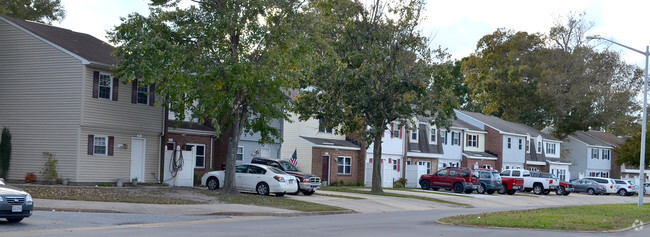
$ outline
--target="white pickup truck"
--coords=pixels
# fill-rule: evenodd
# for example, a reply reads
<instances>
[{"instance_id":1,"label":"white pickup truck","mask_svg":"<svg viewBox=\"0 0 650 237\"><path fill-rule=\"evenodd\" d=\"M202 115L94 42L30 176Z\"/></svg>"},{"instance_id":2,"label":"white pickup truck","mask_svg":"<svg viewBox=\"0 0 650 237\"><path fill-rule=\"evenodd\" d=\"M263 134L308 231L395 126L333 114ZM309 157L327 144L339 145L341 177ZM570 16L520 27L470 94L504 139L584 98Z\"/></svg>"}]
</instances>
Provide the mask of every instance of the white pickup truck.
<instances>
[{"instance_id":1,"label":"white pickup truck","mask_svg":"<svg viewBox=\"0 0 650 237\"><path fill-rule=\"evenodd\" d=\"M531 176L531 172L527 170L521 169L509 169L502 171L500 175L503 177L511 177L520 178L524 179L524 191L532 191L538 195L544 194L544 195L548 194L552 191L556 190L559 184L559 180L557 179L539 177L539 175L534 175L538 177Z\"/></svg>"}]
</instances>

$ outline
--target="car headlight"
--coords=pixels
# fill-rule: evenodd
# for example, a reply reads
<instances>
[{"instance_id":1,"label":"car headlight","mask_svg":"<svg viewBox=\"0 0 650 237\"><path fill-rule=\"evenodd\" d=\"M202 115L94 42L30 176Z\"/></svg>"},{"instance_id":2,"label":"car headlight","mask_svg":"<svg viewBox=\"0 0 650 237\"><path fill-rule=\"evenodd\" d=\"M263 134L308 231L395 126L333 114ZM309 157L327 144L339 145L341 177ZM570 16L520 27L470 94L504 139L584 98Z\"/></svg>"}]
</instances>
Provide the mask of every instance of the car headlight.
<instances>
[{"instance_id":1,"label":"car headlight","mask_svg":"<svg viewBox=\"0 0 650 237\"><path fill-rule=\"evenodd\" d=\"M2 196L0 196L0 202L4 201L3 200Z\"/></svg>"},{"instance_id":2,"label":"car headlight","mask_svg":"<svg viewBox=\"0 0 650 237\"><path fill-rule=\"evenodd\" d=\"M31 205L33 204L33 200L31 195L29 194L27 194L26 197L25 201L27 205Z\"/></svg>"},{"instance_id":3,"label":"car headlight","mask_svg":"<svg viewBox=\"0 0 650 237\"><path fill-rule=\"evenodd\" d=\"M276 175L275 177L274 175L274 179L275 179L279 182L285 182L285 181L284 177L280 175Z\"/></svg>"}]
</instances>

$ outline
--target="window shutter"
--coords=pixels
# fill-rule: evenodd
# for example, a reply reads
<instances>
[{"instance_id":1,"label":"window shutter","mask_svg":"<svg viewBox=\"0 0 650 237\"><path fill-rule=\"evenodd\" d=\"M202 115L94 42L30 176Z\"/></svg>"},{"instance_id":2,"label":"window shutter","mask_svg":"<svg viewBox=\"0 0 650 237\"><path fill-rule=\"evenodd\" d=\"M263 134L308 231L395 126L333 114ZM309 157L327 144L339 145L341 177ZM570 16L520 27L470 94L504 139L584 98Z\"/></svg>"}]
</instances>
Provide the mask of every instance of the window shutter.
<instances>
[{"instance_id":1,"label":"window shutter","mask_svg":"<svg viewBox=\"0 0 650 237\"><path fill-rule=\"evenodd\" d=\"M372 163L373 162L373 158L369 158L369 162Z\"/></svg>"},{"instance_id":2,"label":"window shutter","mask_svg":"<svg viewBox=\"0 0 650 237\"><path fill-rule=\"evenodd\" d=\"M387 162L392 163L392 158L389 158L389 161Z\"/></svg>"},{"instance_id":3,"label":"window shutter","mask_svg":"<svg viewBox=\"0 0 650 237\"><path fill-rule=\"evenodd\" d=\"M132 94L131 103L135 104L136 102L137 104L137 89L138 85L137 87L138 82L137 79L132 81Z\"/></svg>"},{"instance_id":4,"label":"window shutter","mask_svg":"<svg viewBox=\"0 0 650 237\"><path fill-rule=\"evenodd\" d=\"M114 136L109 136L108 139L108 153L107 151L108 156L113 156L114 140Z\"/></svg>"},{"instance_id":5,"label":"window shutter","mask_svg":"<svg viewBox=\"0 0 650 237\"><path fill-rule=\"evenodd\" d=\"M119 79L117 78L113 78L112 99L112 101L118 101L118 97Z\"/></svg>"},{"instance_id":6,"label":"window shutter","mask_svg":"<svg viewBox=\"0 0 650 237\"><path fill-rule=\"evenodd\" d=\"M402 129L400 129L399 134L399 138L402 139Z\"/></svg>"},{"instance_id":7,"label":"window shutter","mask_svg":"<svg viewBox=\"0 0 650 237\"><path fill-rule=\"evenodd\" d=\"M155 95L154 93L155 89L155 85L150 85L149 90L149 104L150 106L154 106L155 102Z\"/></svg>"},{"instance_id":8,"label":"window shutter","mask_svg":"<svg viewBox=\"0 0 650 237\"><path fill-rule=\"evenodd\" d=\"M93 155L94 153L94 135L88 135L88 143L87 154L89 155Z\"/></svg>"},{"instance_id":9,"label":"window shutter","mask_svg":"<svg viewBox=\"0 0 650 237\"><path fill-rule=\"evenodd\" d=\"M397 172L400 172L401 159L398 159L397 166Z\"/></svg>"},{"instance_id":10,"label":"window shutter","mask_svg":"<svg viewBox=\"0 0 650 237\"><path fill-rule=\"evenodd\" d=\"M476 147L480 147L479 141L479 137L481 136L477 135L476 136Z\"/></svg>"},{"instance_id":11,"label":"window shutter","mask_svg":"<svg viewBox=\"0 0 650 237\"><path fill-rule=\"evenodd\" d=\"M93 80L92 97L94 98L98 98L98 94L99 78L99 73L98 71L94 71L93 74Z\"/></svg>"}]
</instances>

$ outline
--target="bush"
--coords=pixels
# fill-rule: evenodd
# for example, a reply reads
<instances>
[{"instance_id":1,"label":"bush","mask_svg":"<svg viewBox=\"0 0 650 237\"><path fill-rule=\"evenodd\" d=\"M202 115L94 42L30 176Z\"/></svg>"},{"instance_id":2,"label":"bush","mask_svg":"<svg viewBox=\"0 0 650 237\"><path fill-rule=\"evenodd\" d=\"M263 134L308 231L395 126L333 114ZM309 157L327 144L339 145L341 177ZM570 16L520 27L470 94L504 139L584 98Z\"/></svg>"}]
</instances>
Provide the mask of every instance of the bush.
<instances>
[{"instance_id":1,"label":"bush","mask_svg":"<svg viewBox=\"0 0 650 237\"><path fill-rule=\"evenodd\" d=\"M37 181L37 177L35 173L34 172L30 172L25 175L25 183L31 183Z\"/></svg>"},{"instance_id":2,"label":"bush","mask_svg":"<svg viewBox=\"0 0 650 237\"><path fill-rule=\"evenodd\" d=\"M59 179L58 174L56 170L56 165L58 161L54 157L54 153L44 152L43 151L43 156L47 158L45 162L45 166L44 167L40 173L44 176L45 180L49 181L51 184L58 180Z\"/></svg>"},{"instance_id":3,"label":"bush","mask_svg":"<svg viewBox=\"0 0 650 237\"><path fill-rule=\"evenodd\" d=\"M407 179L403 178L400 178L400 179L394 182L393 188L402 188L406 187Z\"/></svg>"},{"instance_id":4,"label":"bush","mask_svg":"<svg viewBox=\"0 0 650 237\"><path fill-rule=\"evenodd\" d=\"M12 146L11 145L11 134L8 128L4 127L2 133L0 140L0 178L4 178L5 179L7 178L10 165L11 153Z\"/></svg>"}]
</instances>

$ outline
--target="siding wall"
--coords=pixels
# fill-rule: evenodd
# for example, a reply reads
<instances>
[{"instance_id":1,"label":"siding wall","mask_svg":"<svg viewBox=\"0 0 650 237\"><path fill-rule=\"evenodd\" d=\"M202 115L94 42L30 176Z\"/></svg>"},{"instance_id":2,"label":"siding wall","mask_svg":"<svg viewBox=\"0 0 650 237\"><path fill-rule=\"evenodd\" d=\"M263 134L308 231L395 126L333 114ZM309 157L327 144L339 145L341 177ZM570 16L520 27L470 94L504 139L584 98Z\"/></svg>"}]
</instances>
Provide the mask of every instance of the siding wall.
<instances>
[{"instance_id":1,"label":"siding wall","mask_svg":"<svg viewBox=\"0 0 650 237\"><path fill-rule=\"evenodd\" d=\"M475 133L466 131L464 134L464 139L465 139L463 143L464 150L469 151L480 152L484 152L485 150L485 134L481 133ZM477 142L478 147L468 147L467 145L467 141L468 135L476 135L478 138L478 144Z\"/></svg>"},{"instance_id":2,"label":"siding wall","mask_svg":"<svg viewBox=\"0 0 650 237\"><path fill-rule=\"evenodd\" d=\"M65 53L11 25L0 19L0 129L7 126L12 134L12 154L11 165L8 178L14 180L23 179L27 172L35 172L40 180L42 176L38 173L43 167L46 159L42 153L47 152L55 153L55 157L58 161L57 170L61 177L74 179L76 167L77 147L81 107L81 80L83 68L80 61Z\"/></svg>"},{"instance_id":3,"label":"siding wall","mask_svg":"<svg viewBox=\"0 0 650 237\"><path fill-rule=\"evenodd\" d=\"M298 116L294 114L292 114L289 119L294 122L284 121L283 126L283 142L281 146L280 156L279 158L288 160L292 155L295 149L297 152L297 159L298 163L297 168L305 172L318 173L322 171L312 170L312 157L320 157L323 154L318 154L312 156L312 148L310 144L299 137L301 136L345 140L346 136L327 133L319 132L318 127L318 120L314 119L310 119L306 121L299 121Z\"/></svg>"},{"instance_id":4,"label":"siding wall","mask_svg":"<svg viewBox=\"0 0 650 237\"><path fill-rule=\"evenodd\" d=\"M563 143L568 152L566 158L571 161L572 165L569 166L570 175L570 179L579 179L579 173L584 173L587 168L587 161L588 157L587 150L588 150L587 145L569 136Z\"/></svg>"},{"instance_id":5,"label":"siding wall","mask_svg":"<svg viewBox=\"0 0 650 237\"><path fill-rule=\"evenodd\" d=\"M503 163L508 163L521 164L522 168L525 161L525 136L519 136L503 135L503 144L502 148L503 152ZM519 149L518 143L520 138L522 141L522 149ZM511 138L511 148L508 148L508 138Z\"/></svg>"}]
</instances>

